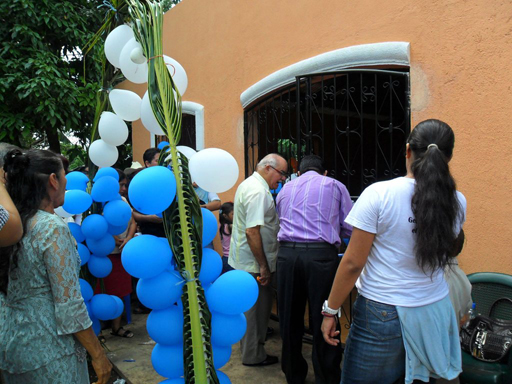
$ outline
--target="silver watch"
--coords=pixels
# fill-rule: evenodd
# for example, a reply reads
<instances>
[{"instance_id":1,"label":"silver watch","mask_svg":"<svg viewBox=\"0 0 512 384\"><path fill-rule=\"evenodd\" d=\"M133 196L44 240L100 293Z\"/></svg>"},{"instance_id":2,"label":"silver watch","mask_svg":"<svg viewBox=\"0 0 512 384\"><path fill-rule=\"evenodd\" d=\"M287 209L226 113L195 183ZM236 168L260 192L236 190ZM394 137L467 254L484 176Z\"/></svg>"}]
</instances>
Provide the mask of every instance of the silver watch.
<instances>
[{"instance_id":1,"label":"silver watch","mask_svg":"<svg viewBox=\"0 0 512 384\"><path fill-rule=\"evenodd\" d=\"M340 309L333 309L329 308L328 304L328 300L325 300L322 307L322 312L325 313L332 315L337 315L339 318L340 313Z\"/></svg>"}]
</instances>

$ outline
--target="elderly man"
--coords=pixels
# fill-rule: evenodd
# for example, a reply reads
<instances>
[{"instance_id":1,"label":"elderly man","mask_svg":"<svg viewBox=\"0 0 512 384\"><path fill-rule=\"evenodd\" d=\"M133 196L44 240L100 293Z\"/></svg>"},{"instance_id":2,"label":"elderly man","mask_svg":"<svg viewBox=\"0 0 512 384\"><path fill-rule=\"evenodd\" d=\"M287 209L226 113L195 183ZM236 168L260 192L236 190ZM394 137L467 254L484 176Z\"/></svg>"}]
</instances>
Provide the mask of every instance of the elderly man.
<instances>
[{"instance_id":1,"label":"elderly man","mask_svg":"<svg viewBox=\"0 0 512 384\"><path fill-rule=\"evenodd\" d=\"M266 354L264 347L266 334L273 301L273 292L271 283L276 267L276 260L278 248L277 235L279 228L279 223L270 189L276 189L279 182L286 180L288 167L286 160L277 154L271 154L264 157L257 166L256 172L240 184L236 192L234 202L234 215L228 263L234 268L247 271L258 281L259 295L256 304L245 314L247 321L247 332L241 341L242 363L248 366L263 366L277 363L279 358Z\"/></svg>"},{"instance_id":2,"label":"elderly man","mask_svg":"<svg viewBox=\"0 0 512 384\"><path fill-rule=\"evenodd\" d=\"M312 358L316 383L339 383L341 374L340 365L342 357L341 345L334 347L324 342L321 331L323 301L330 291L339 262L338 249L341 243L341 238L350 236L352 228L344 220L352 206L350 196L345 186L337 180L327 177L321 158L314 155L303 157L299 169L299 177L287 183L277 197L277 209L281 225L278 237L280 245L277 264L278 294L278 305L281 335L283 344L282 351L282 368L288 383L304 383L309 368L301 353L305 306L308 300L310 311L309 325L313 333L313 349Z\"/></svg>"}]
</instances>

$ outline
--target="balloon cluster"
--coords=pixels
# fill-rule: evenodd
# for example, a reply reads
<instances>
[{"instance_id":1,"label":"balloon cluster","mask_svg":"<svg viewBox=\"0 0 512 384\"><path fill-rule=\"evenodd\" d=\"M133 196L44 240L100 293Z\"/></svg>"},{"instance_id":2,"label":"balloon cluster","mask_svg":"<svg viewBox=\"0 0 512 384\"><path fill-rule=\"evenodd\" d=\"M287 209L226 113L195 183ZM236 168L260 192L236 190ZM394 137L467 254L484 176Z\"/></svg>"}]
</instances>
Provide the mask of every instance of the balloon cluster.
<instances>
[{"instance_id":1,"label":"balloon cluster","mask_svg":"<svg viewBox=\"0 0 512 384\"><path fill-rule=\"evenodd\" d=\"M152 111L147 90L142 100L138 94L129 90L116 89L109 91L109 100L114 112L103 112L99 120L98 129L100 138L92 143L89 149L89 156L92 162L99 167L108 167L114 165L118 158L117 146L124 144L128 137L128 128L125 121L132 122L140 119L146 129L152 133L161 135L162 131ZM148 74L148 61L143 55L142 47L136 40L132 29L127 25L121 25L114 29L107 37L105 43L105 54L107 59L114 67L119 68L127 80L139 84L147 83ZM186 72L180 63L170 57L163 55L164 60L180 94L184 95L188 86L188 80Z\"/></svg>"},{"instance_id":2,"label":"balloon cluster","mask_svg":"<svg viewBox=\"0 0 512 384\"><path fill-rule=\"evenodd\" d=\"M112 269L112 263L107 256L115 249L115 242L114 235L118 235L125 231L131 217L131 207L119 196L119 174L114 168L100 168L93 179L93 185L90 194L86 192L89 180L87 176L80 172L72 172L66 175L67 182L64 202L63 206L56 209L56 213L63 217L68 217L83 213L89 209L94 201L103 205L103 215L95 214L90 214L82 221L81 225L72 222L68 224L71 233L75 239L82 266L87 264L90 273L97 278L103 278L109 275ZM96 332L99 325L98 319L104 320L118 317L122 312L124 306L121 300L116 297L112 299L110 295L95 295L88 306L91 317ZM86 281L81 282L82 291L86 305L92 296L92 289Z\"/></svg>"},{"instance_id":3,"label":"balloon cluster","mask_svg":"<svg viewBox=\"0 0 512 384\"><path fill-rule=\"evenodd\" d=\"M86 281L82 279L79 279L81 292L90 317L92 321L92 327L97 336L101 331L101 326L99 320L112 320L118 317L123 313L124 305L121 299L114 295L100 294L93 295L93 290L90 284Z\"/></svg>"},{"instance_id":4,"label":"balloon cluster","mask_svg":"<svg viewBox=\"0 0 512 384\"><path fill-rule=\"evenodd\" d=\"M140 279L135 290L141 303L152 310L147 319L147 330L150 337L157 343L152 352L152 364L157 373L172 380L162 381L166 383L180 383L180 377L184 374L183 361L183 309L180 299L185 281L171 264L172 254L167 239L148 235L141 235L129 241L122 251L122 263L128 273ZM247 325L244 313L254 305L258 296L258 287L253 277L245 271L231 271L219 277L222 269L222 263L220 255L212 249L202 248L203 256L199 279L206 292L206 299L212 315L211 327L212 331L211 338L215 368L220 369L228 362L231 355L231 346L242 338L245 333ZM229 379L222 372L218 372L221 382L230 383Z\"/></svg>"}]
</instances>

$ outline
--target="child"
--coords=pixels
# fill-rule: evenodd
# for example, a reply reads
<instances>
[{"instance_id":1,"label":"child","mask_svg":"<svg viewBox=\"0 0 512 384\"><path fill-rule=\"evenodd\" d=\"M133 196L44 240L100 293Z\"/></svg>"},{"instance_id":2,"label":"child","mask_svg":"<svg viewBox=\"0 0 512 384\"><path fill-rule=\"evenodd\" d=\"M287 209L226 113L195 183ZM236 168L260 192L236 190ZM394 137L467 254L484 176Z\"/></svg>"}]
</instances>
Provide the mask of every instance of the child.
<instances>
[{"instance_id":1,"label":"child","mask_svg":"<svg viewBox=\"0 0 512 384\"><path fill-rule=\"evenodd\" d=\"M230 246L230 242L232 230L232 225L234 212L233 211L234 205L231 201L226 203L222 204L219 214L220 227L219 228L220 235L223 251L223 255L222 259L223 265L222 274L233 269L228 263L229 252Z\"/></svg>"}]
</instances>

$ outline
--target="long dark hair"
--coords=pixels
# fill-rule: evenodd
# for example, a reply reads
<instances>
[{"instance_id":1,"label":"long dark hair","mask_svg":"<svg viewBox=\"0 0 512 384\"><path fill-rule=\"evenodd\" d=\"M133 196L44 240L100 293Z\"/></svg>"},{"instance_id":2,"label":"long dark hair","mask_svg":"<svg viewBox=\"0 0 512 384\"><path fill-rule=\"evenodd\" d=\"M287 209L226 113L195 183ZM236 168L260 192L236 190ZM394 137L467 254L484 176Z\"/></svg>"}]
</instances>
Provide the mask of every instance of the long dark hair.
<instances>
[{"instance_id":1,"label":"long dark hair","mask_svg":"<svg viewBox=\"0 0 512 384\"><path fill-rule=\"evenodd\" d=\"M231 230L229 226L229 224L233 224L232 223L227 217L233 210L235 205L231 202L227 202L223 204L222 204L221 208L219 212L220 232L219 230L221 239L223 239L223 236L230 236L231 234ZM224 231L227 226L227 229L228 233L224 232Z\"/></svg>"},{"instance_id":2,"label":"long dark hair","mask_svg":"<svg viewBox=\"0 0 512 384\"><path fill-rule=\"evenodd\" d=\"M29 150L24 153L17 149L8 152L4 159L4 170L7 174L6 188L14 203L20 215L23 227L23 238L27 233L27 226L29 221L37 212L43 200L48 197L47 186L49 177L53 173L60 177L59 173L63 168L63 164L58 155L52 152L44 150ZM17 266L17 257L20 246L21 239L17 244L2 249L0 260L0 291L7 292L8 277L8 273L10 262Z\"/></svg>"},{"instance_id":3,"label":"long dark hair","mask_svg":"<svg viewBox=\"0 0 512 384\"><path fill-rule=\"evenodd\" d=\"M454 144L454 134L450 126L439 120L431 119L419 123L411 133L408 139L408 143L413 155L413 161L411 169L415 179L415 187L411 205L416 221L416 237L415 254L418 265L425 271L433 272L440 268L444 268L453 255L453 249L458 233L454 233L456 224L462 219L463 212L456 193L456 184L450 172L448 163L452 156Z\"/></svg>"}]
</instances>

